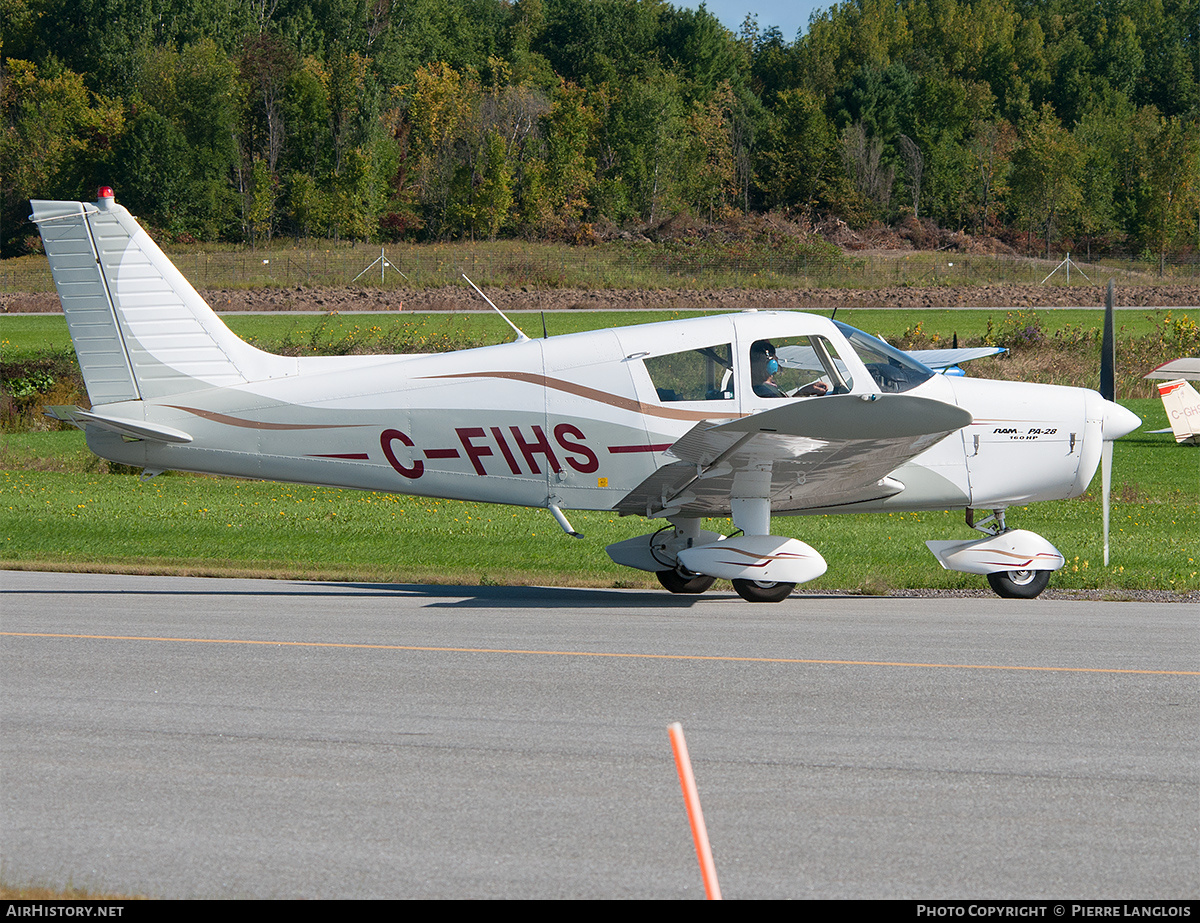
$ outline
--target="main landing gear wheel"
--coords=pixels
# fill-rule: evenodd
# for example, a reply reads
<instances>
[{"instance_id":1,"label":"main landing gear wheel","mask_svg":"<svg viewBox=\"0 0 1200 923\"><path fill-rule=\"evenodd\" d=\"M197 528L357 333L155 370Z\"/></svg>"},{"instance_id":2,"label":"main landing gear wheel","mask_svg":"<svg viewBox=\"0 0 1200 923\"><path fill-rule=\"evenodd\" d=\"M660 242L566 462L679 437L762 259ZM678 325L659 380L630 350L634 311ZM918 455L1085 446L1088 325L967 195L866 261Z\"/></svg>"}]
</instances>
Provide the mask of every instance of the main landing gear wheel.
<instances>
[{"instance_id":1,"label":"main landing gear wheel","mask_svg":"<svg viewBox=\"0 0 1200 923\"><path fill-rule=\"evenodd\" d=\"M1052 571L1044 570L1014 570L988 574L987 579L994 592L1003 598L1031 599L1036 597L1047 587Z\"/></svg>"},{"instance_id":2,"label":"main landing gear wheel","mask_svg":"<svg viewBox=\"0 0 1200 923\"><path fill-rule=\"evenodd\" d=\"M735 590L744 600L751 602L780 602L787 598L795 588L795 582L770 582L739 579L733 579L732 583Z\"/></svg>"},{"instance_id":3,"label":"main landing gear wheel","mask_svg":"<svg viewBox=\"0 0 1200 923\"><path fill-rule=\"evenodd\" d=\"M686 571L682 573L678 570L664 570L656 572L656 576L663 587L673 594L700 594L708 590L714 582L715 578L704 574L696 574Z\"/></svg>"}]
</instances>

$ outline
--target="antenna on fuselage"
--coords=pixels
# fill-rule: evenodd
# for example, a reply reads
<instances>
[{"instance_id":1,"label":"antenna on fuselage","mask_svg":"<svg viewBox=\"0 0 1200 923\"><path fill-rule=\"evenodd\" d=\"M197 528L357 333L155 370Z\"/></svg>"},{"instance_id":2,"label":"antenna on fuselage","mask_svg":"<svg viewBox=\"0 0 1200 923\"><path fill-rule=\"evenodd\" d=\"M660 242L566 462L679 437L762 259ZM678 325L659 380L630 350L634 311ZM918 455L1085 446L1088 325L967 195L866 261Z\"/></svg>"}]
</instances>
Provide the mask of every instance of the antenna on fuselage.
<instances>
[{"instance_id":1,"label":"antenna on fuselage","mask_svg":"<svg viewBox=\"0 0 1200 923\"><path fill-rule=\"evenodd\" d=\"M523 341L531 339L526 335L508 318L504 314L483 292L464 272L462 276L471 286L496 312L516 333L518 342Z\"/></svg>"}]
</instances>

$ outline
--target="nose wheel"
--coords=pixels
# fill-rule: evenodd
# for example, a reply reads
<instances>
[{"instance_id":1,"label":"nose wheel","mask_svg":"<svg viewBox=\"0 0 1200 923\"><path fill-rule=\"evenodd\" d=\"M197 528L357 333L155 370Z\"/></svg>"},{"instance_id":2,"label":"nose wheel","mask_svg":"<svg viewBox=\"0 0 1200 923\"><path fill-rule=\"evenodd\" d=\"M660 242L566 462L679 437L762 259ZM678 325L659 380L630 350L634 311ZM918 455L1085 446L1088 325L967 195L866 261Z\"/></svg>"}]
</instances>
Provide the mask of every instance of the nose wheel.
<instances>
[{"instance_id":1,"label":"nose wheel","mask_svg":"<svg viewBox=\"0 0 1200 923\"><path fill-rule=\"evenodd\" d=\"M1003 598L1031 599L1036 597L1047 587L1051 572L1047 570L1030 570L1026 569L992 573L987 575L987 579L994 592Z\"/></svg>"}]
</instances>

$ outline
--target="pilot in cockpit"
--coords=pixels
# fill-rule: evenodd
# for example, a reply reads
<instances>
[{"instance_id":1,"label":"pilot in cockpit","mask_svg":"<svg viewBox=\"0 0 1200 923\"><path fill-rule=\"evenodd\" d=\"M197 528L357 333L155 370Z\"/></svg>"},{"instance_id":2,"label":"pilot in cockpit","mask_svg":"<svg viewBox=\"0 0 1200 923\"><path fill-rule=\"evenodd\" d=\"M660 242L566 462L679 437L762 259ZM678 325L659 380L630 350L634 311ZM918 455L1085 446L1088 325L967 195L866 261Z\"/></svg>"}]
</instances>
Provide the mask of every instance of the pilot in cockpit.
<instances>
[{"instance_id":1,"label":"pilot in cockpit","mask_svg":"<svg viewBox=\"0 0 1200 923\"><path fill-rule=\"evenodd\" d=\"M771 398L781 398L791 396L819 396L827 393L828 387L824 381L815 381L797 390L790 395L784 392L774 380L780 369L780 364L775 352L775 348L769 340L758 340L752 346L750 352L751 374L754 393L760 397Z\"/></svg>"}]
</instances>

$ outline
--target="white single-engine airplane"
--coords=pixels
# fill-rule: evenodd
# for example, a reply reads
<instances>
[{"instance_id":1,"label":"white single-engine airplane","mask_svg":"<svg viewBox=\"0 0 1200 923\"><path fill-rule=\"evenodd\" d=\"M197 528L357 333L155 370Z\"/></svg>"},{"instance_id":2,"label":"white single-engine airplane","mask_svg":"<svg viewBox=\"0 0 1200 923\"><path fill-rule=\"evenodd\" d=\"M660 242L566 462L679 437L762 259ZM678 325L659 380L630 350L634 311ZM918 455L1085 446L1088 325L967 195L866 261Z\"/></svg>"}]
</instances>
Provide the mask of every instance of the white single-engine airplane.
<instances>
[{"instance_id":1,"label":"white single-engine airplane","mask_svg":"<svg viewBox=\"0 0 1200 923\"><path fill-rule=\"evenodd\" d=\"M48 408L48 414L82 427L95 454L154 473L169 469L547 508L568 534L575 534L562 509L611 510L666 521L657 531L607 547L614 562L653 572L672 593L699 593L722 577L749 601L778 601L827 569L822 555L802 541L771 535L772 514L965 509L967 523L986 537L972 541L926 543L945 568L985 575L1001 596L1030 598L1040 593L1065 558L1043 537L1004 525L1008 505L1080 496L1093 476L1104 445L1138 427L1138 417L1092 390L947 377L850 326L806 313L749 312L536 339L443 354L286 358L260 351L233 335L105 186L95 203L32 201L92 406ZM731 516L737 533L730 538L700 528L706 516Z\"/></svg>"}]
</instances>

